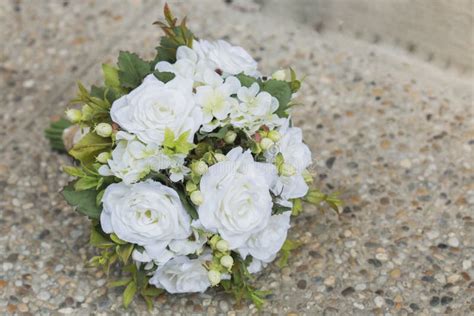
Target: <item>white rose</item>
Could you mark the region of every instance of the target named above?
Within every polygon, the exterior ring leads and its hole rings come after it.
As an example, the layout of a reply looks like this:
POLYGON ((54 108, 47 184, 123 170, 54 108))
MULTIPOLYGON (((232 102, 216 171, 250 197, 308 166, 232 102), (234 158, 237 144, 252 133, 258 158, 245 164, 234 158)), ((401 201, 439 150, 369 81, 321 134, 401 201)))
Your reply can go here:
POLYGON ((284 199, 290 199, 302 197, 308 192, 308 186, 304 180, 303 173, 307 167, 311 164, 312 160, 311 156, 311 152, 307 145, 303 143, 302 130, 299 128, 293 127, 289 127, 289 121, 288 119, 279 131, 281 138, 275 145, 274 147, 264 153, 265 157, 268 162, 273 162, 277 154, 280 153, 283 155, 285 165, 294 168, 295 174, 291 176, 280 176, 273 190, 275 194, 279 195, 284 199))
POLYGON ((173 161, 167 156, 161 152, 160 147, 155 144, 145 144, 140 141, 133 135, 121 131, 116 134, 117 146, 112 152, 112 158, 107 161, 108 165, 104 165, 99 168, 99 173, 104 176, 108 176, 113 175, 120 178, 127 184, 135 183, 145 176, 151 171, 158 171, 169 168, 173 165, 173 161))
POLYGON ((272 262, 285 241, 287 237, 287 232, 290 226, 290 220, 291 212, 285 212, 281 214, 271 216, 267 226, 262 230, 254 234, 246 241, 245 245, 237 249, 243 258, 250 254, 253 257, 263 262, 272 262))
POLYGON ((257 63, 242 47, 234 46, 223 40, 214 41, 212 42, 204 40, 196 41, 193 41, 193 49, 197 54, 200 59, 209 60, 215 64, 217 68, 223 72, 224 76, 229 75, 235 75, 242 73, 253 76, 258 76, 259 74, 257 70, 257 63))
POLYGON ((272 198, 269 191, 276 179, 276 168, 270 164, 255 162, 249 150, 244 153, 241 147, 236 147, 227 154, 227 160, 213 165, 201 179, 200 190, 204 197, 204 203, 199 206, 198 211, 201 224, 208 230, 219 233, 229 244, 231 249, 237 248, 244 244, 248 237, 266 227, 272 211, 272 198))
POLYGON ((190 259, 185 256, 176 257, 159 267, 149 281, 150 284, 154 285, 158 288, 162 288, 171 293, 184 293, 203 292, 211 285, 208 276, 208 272, 203 264, 207 260, 212 260, 212 255, 207 254, 196 259, 190 259))
POLYGON ((156 248, 155 251, 158 252, 165 248, 171 240, 178 239, 186 239, 191 233, 190 218, 183 206, 176 191, 157 182, 149 180, 147 181, 129 185, 122 183, 117 183, 109 185, 106 189, 102 200, 103 204, 103 210, 101 214, 100 220, 103 231, 108 234, 114 233, 122 240, 144 246, 152 246, 156 248))
POLYGON ((164 139, 165 128, 171 129, 176 137, 187 131, 190 131, 188 141, 192 142, 194 134, 201 125, 202 115, 200 107, 196 106, 193 100, 192 93, 192 82, 182 79, 177 78, 165 84, 156 79, 154 75, 147 76, 142 84, 127 95, 123 96, 114 102, 111 109, 111 114, 112 120, 118 124, 124 129, 129 132, 137 135, 140 140, 148 144, 153 143, 161 146, 164 139))

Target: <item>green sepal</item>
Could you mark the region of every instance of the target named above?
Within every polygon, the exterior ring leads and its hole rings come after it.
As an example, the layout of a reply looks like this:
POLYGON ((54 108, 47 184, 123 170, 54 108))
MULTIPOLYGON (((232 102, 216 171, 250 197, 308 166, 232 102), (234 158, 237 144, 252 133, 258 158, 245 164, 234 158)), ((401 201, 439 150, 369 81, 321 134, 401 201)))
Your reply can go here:
POLYGON ((166 83, 170 81, 175 78, 175 74, 170 72, 162 72, 155 70, 153 73, 154 76, 160 81, 164 83, 166 83))

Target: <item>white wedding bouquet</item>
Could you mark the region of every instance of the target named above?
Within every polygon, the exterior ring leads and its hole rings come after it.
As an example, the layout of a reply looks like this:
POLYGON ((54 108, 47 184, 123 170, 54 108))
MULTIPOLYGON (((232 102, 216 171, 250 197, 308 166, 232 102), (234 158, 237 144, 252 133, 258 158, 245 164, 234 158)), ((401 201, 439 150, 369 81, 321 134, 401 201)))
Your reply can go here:
POLYGON ((81 213, 92 220, 90 243, 100 249, 99 255, 92 258, 89 264, 103 267, 108 272, 111 266, 122 264, 125 277, 110 284, 124 287, 124 306, 128 305, 136 294, 140 294, 151 307, 153 297, 163 292, 178 293, 204 292, 210 287, 219 286, 235 295, 237 299, 248 298, 260 308, 267 293, 255 289, 250 283, 252 276, 278 257, 280 266, 285 265, 291 250, 297 247, 297 242, 286 239, 291 219, 302 211, 302 200, 317 204, 325 202, 337 210, 340 202, 335 195, 326 195, 309 187, 312 181, 308 168, 312 161, 310 149, 303 142, 301 129, 291 125, 292 98, 301 86, 293 70, 279 70, 270 77, 262 76, 257 68, 257 62, 242 48, 222 40, 212 41, 197 39, 186 26, 185 19, 179 24, 165 5, 166 23, 156 22, 165 32, 153 61, 144 61, 134 53, 120 52, 117 67, 103 64, 104 86, 86 89, 80 84, 77 98, 71 103, 83 105, 81 109, 71 108, 66 111, 67 120, 55 121, 46 132, 54 149, 65 150, 75 159, 75 166, 63 166, 64 172, 77 178, 63 189, 64 198, 81 213))

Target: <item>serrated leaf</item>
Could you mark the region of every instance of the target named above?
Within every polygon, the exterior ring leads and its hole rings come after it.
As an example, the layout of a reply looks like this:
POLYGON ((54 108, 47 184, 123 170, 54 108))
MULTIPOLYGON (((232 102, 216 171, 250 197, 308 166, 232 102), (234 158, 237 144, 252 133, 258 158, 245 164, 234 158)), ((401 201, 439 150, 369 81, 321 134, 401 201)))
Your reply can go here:
POLYGON ((118 72, 120 84, 121 87, 129 88, 133 89, 139 86, 147 75, 151 73, 151 67, 149 63, 141 59, 137 54, 123 51, 120 51, 118 59, 118 64, 119 70, 118 72))
POLYGON ((104 83, 106 87, 113 88, 119 88, 120 86, 119 76, 119 72, 118 68, 116 68, 110 65, 106 64, 102 64, 102 69, 104 77, 104 83))
POLYGON ((260 86, 261 83, 258 79, 251 76, 246 75, 242 73, 239 74, 235 76, 237 77, 237 78, 240 82, 242 86, 246 87, 250 87, 253 83, 257 82, 260 86))
POLYGON ((74 185, 71 183, 63 189, 62 194, 67 202, 72 206, 80 213, 87 216, 92 219, 99 219, 101 211, 101 208, 97 206, 95 202, 97 195, 97 190, 74 191, 74 185))
POLYGON ((289 83, 285 81, 271 79, 267 81, 263 82, 262 90, 267 92, 276 98, 279 102, 279 107, 275 113, 280 117, 288 117, 287 109, 289 108, 288 104, 289 104, 292 95, 292 91, 289 83))
POLYGON ((128 307, 132 301, 137 291, 137 286, 135 282, 133 281, 128 284, 123 293, 123 304, 125 308, 129 308, 128 307))
POLYGON ((170 72, 162 72, 155 70, 153 73, 155 77, 159 80, 164 83, 166 83, 170 81, 175 78, 175 74, 170 72))

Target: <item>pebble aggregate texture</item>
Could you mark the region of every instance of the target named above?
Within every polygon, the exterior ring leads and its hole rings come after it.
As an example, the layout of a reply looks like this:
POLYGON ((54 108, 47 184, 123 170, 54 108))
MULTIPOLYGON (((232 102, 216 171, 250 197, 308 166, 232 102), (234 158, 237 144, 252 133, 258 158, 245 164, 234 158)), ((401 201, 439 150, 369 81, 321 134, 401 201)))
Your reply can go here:
MULTIPOLYGON (((302 104, 294 112, 295 125, 302 127, 307 142, 313 151, 315 184, 326 191, 341 190, 345 206, 340 216, 307 206, 303 215, 293 221, 290 237, 300 240, 304 245, 291 256, 288 267, 280 269, 273 263, 255 279, 257 286, 272 291, 262 315, 474 315, 474 113, 472 80, 458 78, 393 50, 347 39, 335 34, 319 34, 313 27, 290 20, 283 21, 262 13, 259 2, 241 1, 226 2, 206 0, 170 2, 177 16, 188 15, 190 28, 202 38, 224 38, 249 50, 266 73, 291 64, 298 73, 307 75, 298 98, 302 104)), ((101 62, 114 62, 119 50, 135 51, 150 59, 161 32, 150 24, 160 17, 163 3, 159 1, 4 1, 0 3, 1 52, 0 60, 0 314, 39 315, 57 314, 138 315, 147 314, 145 302, 138 298, 127 311, 121 307, 121 290, 107 288, 107 277, 102 272, 86 268, 85 262, 94 252, 88 245, 88 220, 74 212, 59 195, 59 191, 70 179, 60 171, 60 166, 70 163, 67 157, 51 152, 42 134, 51 116, 63 112, 69 99, 75 95, 75 81, 79 79, 87 85, 99 82, 101 62)), ((238 304, 228 295, 212 289, 203 294, 181 295, 161 295, 151 313, 163 315, 246 315, 259 313, 251 303, 238 304)))

